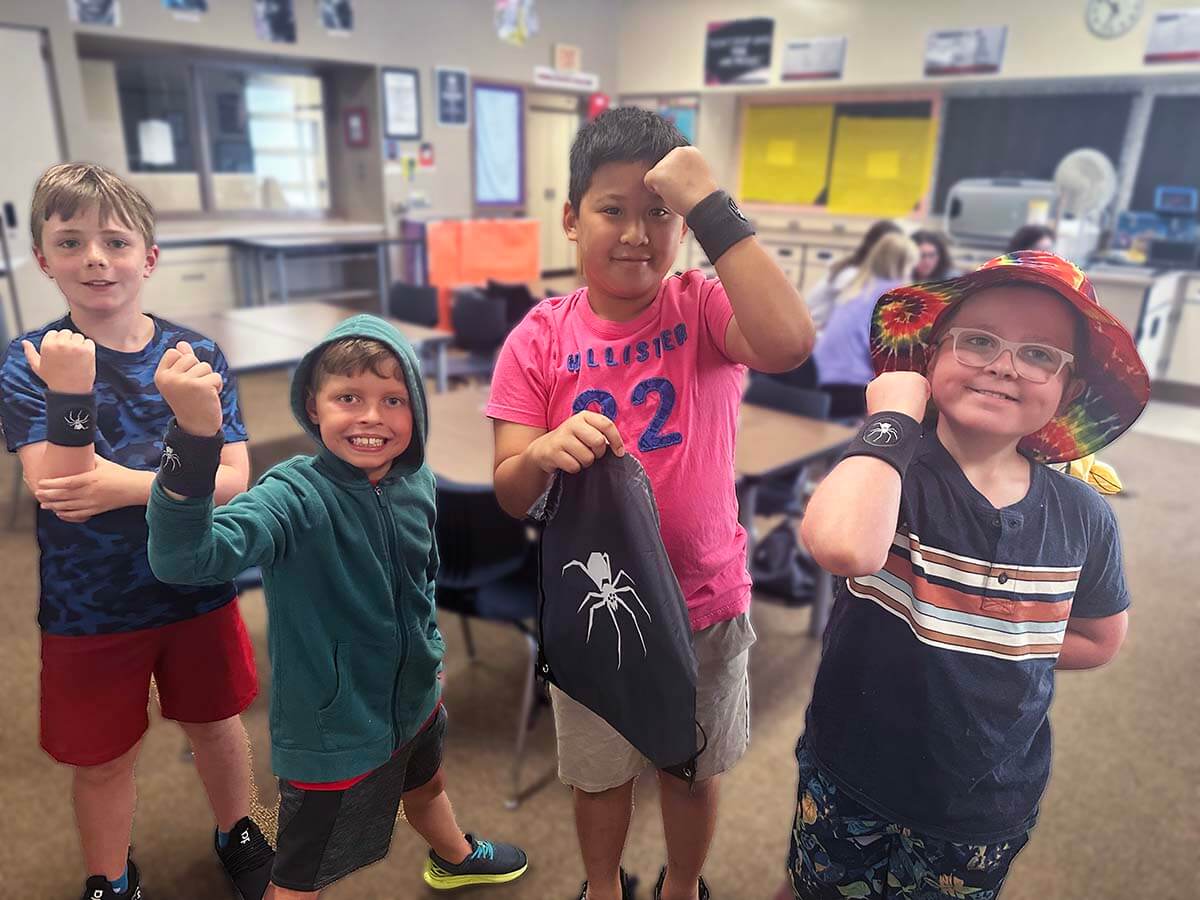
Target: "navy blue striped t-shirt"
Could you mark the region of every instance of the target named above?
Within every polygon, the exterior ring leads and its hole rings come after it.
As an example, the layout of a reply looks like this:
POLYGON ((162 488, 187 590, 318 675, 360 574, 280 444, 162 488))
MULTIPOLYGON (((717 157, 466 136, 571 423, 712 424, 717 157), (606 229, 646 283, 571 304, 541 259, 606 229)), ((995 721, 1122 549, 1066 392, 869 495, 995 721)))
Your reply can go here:
POLYGON ((1028 494, 1015 504, 998 510, 973 486, 934 434, 927 434, 904 478, 897 528, 885 567, 874 574, 842 581, 824 639, 824 651, 807 716, 806 741, 822 770, 848 793, 884 818, 934 837, 966 843, 989 843, 1013 837, 1032 827, 1049 774, 1051 747, 1048 713, 1053 695, 1055 666, 1069 619, 1108 617, 1129 606, 1116 521, 1106 501, 1086 483, 1032 462, 1028 494))

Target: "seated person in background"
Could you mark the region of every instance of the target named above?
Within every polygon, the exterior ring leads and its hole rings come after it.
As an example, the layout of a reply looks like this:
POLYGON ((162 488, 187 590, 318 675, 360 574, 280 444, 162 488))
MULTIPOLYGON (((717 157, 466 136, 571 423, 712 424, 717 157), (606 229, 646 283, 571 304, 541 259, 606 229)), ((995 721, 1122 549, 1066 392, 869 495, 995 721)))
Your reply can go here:
POLYGON ((891 220, 879 220, 870 227, 853 253, 835 262, 824 277, 807 293, 806 299, 814 327, 819 331, 824 328, 842 291, 859 273, 860 269, 874 247, 884 235, 902 233, 900 227, 891 220))
POLYGON ((914 282, 928 282, 944 280, 952 277, 956 277, 959 273, 954 265, 945 236, 936 231, 920 230, 912 234, 912 240, 917 246, 919 254, 917 262, 913 269, 912 278, 914 282))
POLYGON ((830 418, 846 418, 860 416, 865 412, 865 385, 874 378, 869 342, 869 324, 874 305, 880 295, 907 282, 917 260, 917 245, 901 233, 890 233, 876 243, 856 276, 842 291, 825 328, 818 337, 813 354, 819 388, 831 394, 830 418))
POLYGON ((1044 225, 1026 225, 1017 229, 1010 239, 1006 252, 1012 253, 1024 250, 1035 250, 1053 252, 1056 236, 1053 229, 1044 225))

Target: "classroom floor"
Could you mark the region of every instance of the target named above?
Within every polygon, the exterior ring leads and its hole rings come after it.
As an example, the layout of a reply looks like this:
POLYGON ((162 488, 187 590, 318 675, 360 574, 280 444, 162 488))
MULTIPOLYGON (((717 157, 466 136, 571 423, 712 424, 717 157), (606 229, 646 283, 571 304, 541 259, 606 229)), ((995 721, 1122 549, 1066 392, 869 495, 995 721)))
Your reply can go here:
MULTIPOLYGON (((1105 670, 1061 676, 1053 716, 1055 735, 1054 771, 1034 840, 1014 865, 1005 900, 1154 898, 1172 900, 1195 896, 1196 847, 1200 844, 1200 754, 1199 656, 1192 639, 1200 632, 1195 576, 1186 560, 1200 559, 1200 526, 1194 485, 1200 466, 1200 446, 1145 432, 1130 433, 1103 456, 1119 470, 1129 492, 1112 501, 1121 525, 1134 604, 1130 637, 1119 659, 1105 670)), ((469 664, 456 617, 446 614, 442 625, 448 645, 446 699, 451 718, 445 765, 451 796, 463 826, 487 836, 518 841, 531 850, 530 872, 515 884, 466 894, 519 900, 564 900, 575 895, 582 877, 567 791, 554 780, 554 738, 550 711, 544 710, 531 734, 525 778, 550 780, 514 813, 503 808, 524 651, 519 635, 511 628, 473 624, 480 660, 469 664)), ((38 636, 35 619, 37 580, 31 504, 22 503, 15 530, 2 530, 9 510, 0 506, 0 550, 5 584, 0 605, 0 683, 6 687, 5 728, 0 730, 1 858, 4 884, 26 897, 75 900, 84 877, 69 802, 69 772, 51 762, 37 747, 38 636)), ((808 613, 758 599, 753 614, 760 639, 752 654, 753 744, 745 760, 726 777, 720 821, 706 875, 716 900, 767 900, 781 884, 795 790, 792 753, 818 659, 818 646, 807 635, 808 613)), ((138 774, 140 798, 133 842, 149 900, 226 900, 230 895, 212 852, 207 807, 178 728, 155 718, 143 748, 138 774)), ((328 898, 422 898, 435 896, 420 880, 423 850, 414 834, 400 826, 389 858, 326 892, 328 898)), ((257 467, 297 431, 279 403, 281 376, 244 377, 242 391, 257 467)), ((642 879, 644 900, 665 856, 652 779, 642 779, 625 864, 642 879)), ((268 765, 265 676, 262 694, 244 717, 256 752, 254 772, 268 809, 277 796, 268 765)), ((267 672, 265 611, 257 590, 241 600, 263 675, 267 672)), ((6 504, 14 458, 0 453, 0 483, 6 504)))

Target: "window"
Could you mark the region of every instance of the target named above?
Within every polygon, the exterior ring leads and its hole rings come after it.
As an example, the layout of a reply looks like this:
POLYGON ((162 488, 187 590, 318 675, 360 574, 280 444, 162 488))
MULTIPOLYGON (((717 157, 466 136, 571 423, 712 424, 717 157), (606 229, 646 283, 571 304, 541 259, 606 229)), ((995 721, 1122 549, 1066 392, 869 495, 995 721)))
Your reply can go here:
POLYGON ((518 88, 474 83, 473 88, 474 191, 476 204, 482 206, 518 206, 524 203, 523 92, 518 88))
MULTIPOLYGON (((95 61, 86 69, 92 78, 114 70, 125 159, 131 181, 162 211, 211 212, 256 211, 307 213, 327 211, 330 207, 323 82, 314 74, 167 60, 122 59, 115 62, 95 61)), ((101 97, 104 92, 92 85, 88 97, 101 97)))
POLYGON ((208 69, 201 72, 212 172, 212 203, 214 210, 287 210, 320 211, 329 208, 328 181, 321 79, 309 75, 250 73, 236 69, 208 69))

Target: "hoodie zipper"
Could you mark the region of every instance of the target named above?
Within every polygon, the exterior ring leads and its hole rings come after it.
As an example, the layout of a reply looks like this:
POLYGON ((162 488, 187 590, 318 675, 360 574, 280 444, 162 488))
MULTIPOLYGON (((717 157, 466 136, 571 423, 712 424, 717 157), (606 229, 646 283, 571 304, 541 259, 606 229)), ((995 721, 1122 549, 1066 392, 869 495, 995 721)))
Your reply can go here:
POLYGON ((373 486, 384 527, 386 544, 385 551, 393 580, 393 600, 397 621, 397 629, 400 641, 400 660, 394 676, 391 709, 393 738, 397 748, 400 744, 400 734, 397 713, 397 704, 401 674, 406 660, 407 652, 407 636, 404 622, 401 585, 402 579, 396 568, 391 549, 396 545, 395 527, 383 494, 383 488, 379 483, 373 486))

